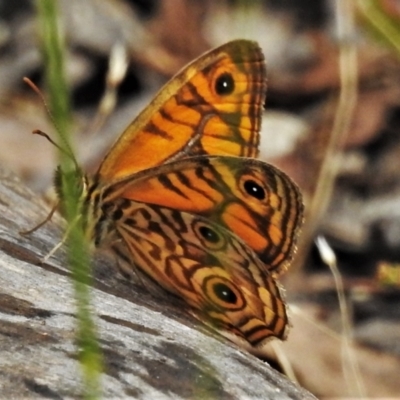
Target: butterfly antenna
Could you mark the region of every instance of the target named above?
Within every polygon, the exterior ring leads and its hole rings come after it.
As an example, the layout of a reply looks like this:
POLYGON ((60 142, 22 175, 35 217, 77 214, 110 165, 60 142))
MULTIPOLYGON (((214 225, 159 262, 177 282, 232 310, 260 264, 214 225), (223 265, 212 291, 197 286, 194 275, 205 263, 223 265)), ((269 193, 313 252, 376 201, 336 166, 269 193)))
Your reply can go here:
MULTIPOLYGON (((60 134, 61 139, 63 144, 63 147, 50 138, 50 136, 44 132, 40 130, 36 129, 31 133, 44 137, 52 144, 63 153, 69 157, 73 162, 77 170, 79 170, 78 164, 74 156, 71 148, 69 144, 64 140, 62 135, 60 134)), ((45 109, 53 125, 58 133, 60 130, 53 116, 49 107, 43 94, 36 84, 32 80, 27 77, 24 77, 23 80, 40 98, 45 109)))
POLYGON ((74 158, 70 152, 61 146, 52 139, 51 138, 49 135, 42 131, 38 129, 36 129, 32 131, 32 133, 43 137, 45 138, 53 145, 59 150, 66 155, 72 159, 77 166, 77 164, 74 158))

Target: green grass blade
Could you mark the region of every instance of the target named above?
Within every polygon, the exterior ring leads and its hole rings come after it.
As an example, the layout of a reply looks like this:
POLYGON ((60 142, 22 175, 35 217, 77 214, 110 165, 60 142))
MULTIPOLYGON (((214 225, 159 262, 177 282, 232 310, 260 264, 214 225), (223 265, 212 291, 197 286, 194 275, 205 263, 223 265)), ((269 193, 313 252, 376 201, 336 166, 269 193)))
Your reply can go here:
POLYGON ((62 182, 61 186, 62 198, 62 208, 68 224, 68 258, 71 269, 77 306, 77 340, 79 348, 79 358, 82 369, 84 391, 83 396, 87 399, 97 399, 100 394, 100 376, 102 369, 102 360, 98 343, 96 337, 96 328, 90 310, 90 290, 92 282, 88 246, 84 231, 83 221, 81 217, 81 200, 82 192, 80 188, 82 183, 82 176, 76 165, 70 146, 71 116, 69 92, 65 77, 65 45, 59 18, 58 2, 54 0, 36 0, 36 5, 38 17, 38 24, 42 47, 45 70, 47 88, 49 95, 49 105, 58 131, 60 143, 65 152, 59 152, 62 182))

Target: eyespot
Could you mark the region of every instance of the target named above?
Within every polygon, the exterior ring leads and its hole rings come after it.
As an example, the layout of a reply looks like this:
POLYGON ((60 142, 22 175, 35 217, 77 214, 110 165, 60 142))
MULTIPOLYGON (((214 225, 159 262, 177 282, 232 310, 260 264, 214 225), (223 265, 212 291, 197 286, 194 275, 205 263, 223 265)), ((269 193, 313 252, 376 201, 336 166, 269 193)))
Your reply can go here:
POLYGON ((225 238, 222 233, 217 230, 215 226, 205 223, 204 221, 194 220, 193 225, 193 229, 196 235, 201 242, 203 246, 207 248, 213 250, 220 250, 225 247, 226 243, 225 238))
POLYGON ((198 228, 198 230, 202 237, 209 242, 214 244, 219 242, 220 240, 219 236, 216 231, 204 225, 198 228))
POLYGON ((217 94, 222 96, 231 94, 234 91, 235 87, 235 83, 233 78, 231 74, 227 72, 225 72, 218 77, 215 82, 215 90, 217 94))
POLYGON ((224 283, 217 283, 213 285, 213 290, 215 295, 222 301, 231 304, 236 304, 237 301, 237 297, 235 293, 229 286, 224 283))
POLYGON ((206 295, 211 302, 215 305, 222 308, 227 309, 232 311, 242 309, 245 304, 245 300, 239 288, 226 278, 217 275, 213 275, 206 278, 203 283, 203 288, 206 295))
POLYGON ((243 186, 247 194, 253 197, 258 200, 264 200, 266 196, 265 190, 264 187, 257 182, 253 179, 246 179, 243 184, 243 186))

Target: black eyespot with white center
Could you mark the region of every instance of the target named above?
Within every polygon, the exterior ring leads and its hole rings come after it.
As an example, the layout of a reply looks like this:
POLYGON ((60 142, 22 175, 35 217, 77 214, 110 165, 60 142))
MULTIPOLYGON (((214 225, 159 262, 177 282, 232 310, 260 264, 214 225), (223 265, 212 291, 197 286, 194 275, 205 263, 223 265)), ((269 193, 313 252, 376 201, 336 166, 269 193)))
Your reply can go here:
POLYGON ((265 189, 258 183, 255 180, 251 179, 247 179, 244 183, 244 188, 247 194, 253 197, 258 200, 264 200, 266 196, 265 189))
POLYGON ((197 237, 201 243, 201 245, 208 249, 213 250, 222 250, 226 245, 226 240, 223 233, 214 225, 206 222, 202 220, 194 220, 192 226, 195 233, 197 237))
POLYGON ((209 242, 214 244, 219 242, 220 238, 217 232, 209 227, 204 225, 199 227, 199 232, 202 236, 203 238, 209 242))
POLYGON ((212 305, 220 309, 232 311, 237 311, 243 309, 246 305, 246 301, 239 287, 236 286, 229 278, 224 270, 219 270, 215 268, 209 268, 214 270, 215 274, 211 274, 204 279, 203 286, 204 293, 212 305))
POLYGON ((213 290, 215 295, 222 301, 226 303, 232 304, 236 304, 237 300, 237 296, 233 290, 231 290, 229 286, 223 283, 217 283, 213 285, 213 290))
POLYGON ((215 90, 217 94, 222 96, 227 95, 229 95, 233 93, 235 89, 235 83, 233 78, 231 74, 227 72, 225 72, 218 77, 215 82, 215 90))

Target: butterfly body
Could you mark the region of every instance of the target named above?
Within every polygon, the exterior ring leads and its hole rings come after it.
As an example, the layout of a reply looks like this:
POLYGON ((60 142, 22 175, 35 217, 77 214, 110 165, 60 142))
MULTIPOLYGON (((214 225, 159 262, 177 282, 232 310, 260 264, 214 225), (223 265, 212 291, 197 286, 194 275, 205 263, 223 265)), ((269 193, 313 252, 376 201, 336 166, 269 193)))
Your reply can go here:
POLYGON ((146 109, 130 124, 105 157, 94 177, 85 179, 82 212, 88 236, 98 246, 108 245, 124 262, 124 273, 131 273, 137 267, 165 289, 179 297, 204 320, 229 337, 239 338, 252 346, 260 346, 271 337, 285 338, 288 323, 285 305, 272 273, 286 267, 292 257, 302 218, 301 194, 295 185, 283 172, 257 159, 262 108, 266 92, 266 70, 263 54, 256 43, 244 40, 237 40, 210 51, 185 68, 164 87, 146 109))

